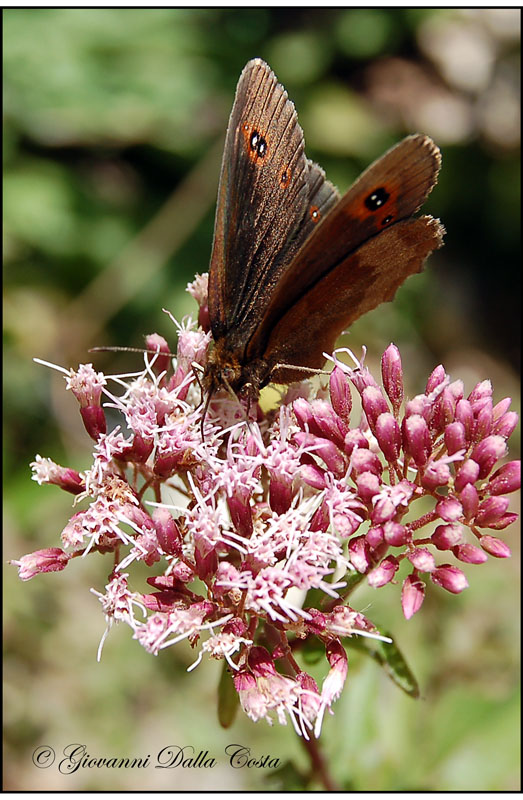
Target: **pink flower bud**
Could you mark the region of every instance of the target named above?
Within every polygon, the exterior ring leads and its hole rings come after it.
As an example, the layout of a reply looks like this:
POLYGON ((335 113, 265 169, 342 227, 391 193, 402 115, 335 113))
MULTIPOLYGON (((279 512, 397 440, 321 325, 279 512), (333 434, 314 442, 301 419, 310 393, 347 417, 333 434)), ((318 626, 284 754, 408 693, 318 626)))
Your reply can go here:
POLYGON ((404 419, 403 424, 403 438, 405 451, 412 456, 417 466, 423 466, 428 460, 431 449, 431 442, 429 430, 426 421, 419 415, 416 414, 404 419))
POLYGON ((105 415, 103 409, 98 405, 88 405, 90 406, 80 407, 81 416, 86 430, 90 437, 95 441, 97 441, 101 435, 105 434, 107 429, 105 415))
POLYGON ((208 305, 207 303, 200 305, 198 315, 198 325, 202 328, 204 332, 209 332, 211 328, 210 321, 210 317, 208 305))
POLYGON ((453 549, 453 555, 460 560, 466 563, 477 564, 484 563, 488 558, 486 554, 479 548, 471 544, 465 543, 457 545, 453 549))
POLYGON ((425 468, 421 477, 422 486, 430 491, 434 491, 437 487, 445 486, 449 483, 451 475, 449 465, 441 460, 436 461, 430 461, 425 468))
POLYGON ((236 673, 233 677, 235 688, 238 693, 247 692, 256 689, 256 680, 253 675, 249 672, 241 671, 236 673))
POLYGON ((386 584, 392 580, 399 567, 397 560, 392 555, 386 558, 368 574, 367 579, 370 586, 374 588, 378 588, 386 584))
POLYGON ((456 399, 448 387, 445 387, 433 404, 430 420, 430 431, 440 433, 444 430, 446 425, 450 424, 454 419, 456 403, 456 399))
POLYGON ((136 526, 136 528, 140 528, 142 531, 155 531, 156 529, 155 524, 148 512, 147 512, 142 508, 132 503, 127 503, 122 509, 126 518, 136 526))
POLYGON ((492 433, 499 435, 506 439, 510 437, 517 425, 519 418, 517 412, 507 412, 494 422, 492 428, 492 433))
POLYGON ((354 513, 350 513, 346 514, 342 513, 333 513, 333 520, 334 526, 338 534, 343 538, 348 538, 357 531, 362 521, 361 517, 354 513))
POLYGON ((245 636, 247 631, 247 627, 245 623, 241 618, 235 617, 227 622, 223 627, 222 632, 225 633, 232 633, 236 637, 245 636))
POLYGON ((492 398, 492 386, 490 380, 487 379, 478 383, 471 392, 468 397, 469 402, 473 403, 483 398, 492 398))
POLYGON ((374 432, 376 421, 380 414, 389 412, 389 407, 380 389, 376 387, 370 386, 365 388, 362 394, 362 405, 371 429, 374 432))
POLYGON ((374 525, 379 525, 388 521, 391 521, 396 514, 396 507, 393 501, 390 497, 384 496, 377 501, 371 514, 371 520, 374 525))
POLYGON ((171 574, 174 579, 183 583, 187 583, 193 580, 195 576, 194 572, 188 565, 183 562, 179 561, 173 568, 171 574))
POLYGON ((153 468, 154 474, 163 479, 170 477, 175 471, 182 458, 182 454, 179 452, 171 452, 159 453, 157 450, 157 453, 153 468))
POLYGON ((470 402, 463 399, 457 402, 455 416, 456 421, 461 423, 463 426, 467 443, 471 441, 474 424, 474 418, 472 408, 470 402))
POLYGON ((470 520, 474 518, 479 506, 479 498, 477 490, 472 484, 466 484, 459 495, 463 510, 463 513, 466 520, 470 520))
POLYGON ((406 403, 404 417, 407 418, 414 415, 422 416, 427 423, 430 417, 431 407, 429 399, 424 395, 418 395, 406 403))
POLYGON ((316 400, 311 404, 312 412, 312 421, 313 427, 309 428, 311 432, 323 437, 330 439, 337 445, 342 445, 346 434, 348 431, 348 426, 343 421, 335 412, 332 406, 324 400, 316 400))
POLYGON ((336 366, 330 374, 329 383, 329 389, 332 406, 337 415, 348 425, 350 421, 350 417, 352 406, 352 398, 349 384, 346 377, 341 368, 336 366))
POLYGON ((472 409, 473 409, 474 416, 476 419, 482 410, 487 409, 493 410, 491 397, 483 397, 471 402, 470 400, 472 409))
POLYGON ((204 581, 210 579, 216 572, 218 565, 218 557, 214 546, 206 540, 204 536, 198 536, 194 536, 195 543, 194 554, 196 570, 198 577, 204 581))
POLYGON ((19 566, 19 578, 24 581, 28 580, 40 573, 54 572, 64 570, 72 556, 61 549, 56 547, 39 550, 24 556, 19 561, 13 560, 8 563, 19 566))
POLYGON ((407 558, 418 571, 425 572, 432 572, 436 566, 434 557, 427 548, 417 547, 414 551, 407 554, 407 558))
POLYGON ((403 400, 404 393, 403 386, 403 376, 401 358, 399 350, 394 344, 390 344, 385 351, 381 360, 381 366, 383 385, 392 405, 395 414, 397 414, 403 400))
POLYGON ((498 538, 488 535, 484 535, 479 540, 481 547, 488 553, 494 557, 499 558, 506 558, 511 556, 511 551, 507 544, 498 538))
POLYGON ((483 400, 482 402, 482 406, 479 410, 473 409, 476 417, 473 432, 473 441, 479 442, 491 433, 493 421, 492 402, 490 398, 483 400))
POLYGON ((303 398, 297 398, 293 404, 293 409, 297 423, 303 431, 310 431, 313 423, 313 417, 312 408, 309 402, 303 398))
POLYGON ((373 496, 380 492, 381 486, 380 480, 376 474, 370 471, 366 471, 357 476, 356 481, 359 496, 364 503, 370 503, 373 496))
POLYGON ((301 712, 311 723, 315 720, 321 707, 321 696, 316 683, 312 677, 305 672, 299 672, 296 677, 296 681, 304 691, 300 697, 300 706, 301 712))
POLYGON ((245 499, 238 495, 227 496, 227 503, 233 524, 238 534, 248 539, 252 535, 253 529, 252 511, 248 499, 245 499))
POLYGON ((464 390, 463 381, 457 380, 449 384, 446 390, 451 394, 454 399, 454 405, 456 405, 463 397, 464 390))
MULTIPOLYGON (((154 439, 145 439, 139 434, 135 433, 132 440, 132 444, 124 448, 120 454, 115 454, 114 458, 120 462, 131 462, 141 464, 146 462, 154 447, 154 439)), ((165 456, 167 462, 171 460, 172 456, 165 456)), ((167 474, 170 474, 170 468, 167 474)))
POLYGON ((391 413, 386 412, 379 415, 376 421, 374 433, 381 449, 388 462, 394 462, 398 459, 401 448, 401 433, 397 421, 391 413))
POLYGON ((414 572, 406 578, 403 584, 401 598, 403 614, 408 621, 420 608, 423 603, 425 592, 425 585, 414 572))
POLYGON ((454 522, 460 519, 463 514, 463 509, 461 504, 455 497, 450 496, 439 501, 436 506, 436 511, 439 517, 447 522, 454 522))
POLYGON ((431 540, 438 550, 446 550, 450 549, 462 541, 462 526, 456 523, 438 526, 432 535, 431 540))
POLYGON ((357 370, 350 371, 350 380, 361 395, 367 386, 372 386, 376 388, 379 388, 376 381, 370 372, 366 367, 362 367, 357 370))
POLYGON ((157 375, 167 371, 169 369, 171 357, 170 353, 170 349, 168 344, 164 337, 160 336, 159 334, 153 333, 154 334, 147 335, 145 340, 147 350, 159 354, 155 356, 152 354, 151 359, 152 368, 157 375))
POLYGON ((350 456, 355 448, 364 449, 369 449, 369 441, 358 427, 349 431, 345 437, 344 444, 344 452, 350 456))
POLYGON ((444 439, 448 454, 452 455, 462 449, 466 449, 467 443, 466 444, 465 429, 463 423, 458 421, 450 423, 446 426, 444 434, 444 439))
POLYGON ((153 520, 159 545, 166 554, 179 556, 182 552, 182 540, 179 528, 168 509, 157 506, 153 514, 153 520))
POLYGON ((425 394, 428 395, 438 386, 445 380, 446 376, 445 370, 443 365, 438 365, 433 371, 429 377, 426 385, 425 394))
POLYGON ((489 527, 494 523, 498 522, 504 515, 509 505, 509 498, 502 496, 496 496, 492 497, 489 497, 480 504, 479 509, 475 517, 475 523, 481 527, 489 527))
POLYGON ((409 535, 406 527, 398 523, 391 521, 387 521, 382 526, 385 540, 390 546, 397 547, 404 545, 409 539, 409 535))
POLYGON ((270 472, 269 492, 269 503, 272 510, 278 514, 284 514, 291 506, 293 496, 292 489, 292 479, 285 475, 280 475, 272 471, 270 472))
POLYGON ((479 464, 480 468, 479 476, 481 479, 487 476, 496 462, 506 454, 506 445, 505 440, 502 436, 496 435, 491 435, 481 441, 474 448, 471 457, 479 464))
POLYGON ((383 528, 380 526, 376 526, 370 528, 365 536, 365 538, 369 546, 373 551, 381 545, 384 540, 383 532, 383 528))
POLYGON ((370 566, 369 551, 369 547, 365 540, 365 536, 359 536, 351 539, 348 546, 349 552, 349 558, 352 565, 359 573, 365 573, 370 566))
POLYGON ((325 470, 316 464, 303 464, 300 468, 300 476, 305 483, 310 486, 317 489, 322 489, 326 487, 325 476, 325 470))
POLYGON ((461 463, 457 471, 455 481, 455 487, 458 492, 461 492, 464 487, 468 484, 473 484, 478 480, 480 469, 478 463, 471 459, 467 459, 461 463))
POLYGON ((454 594, 458 594, 468 587, 468 582, 463 572, 459 568, 446 564, 435 569, 431 574, 431 580, 437 585, 454 594))
POLYGON ((336 446, 333 442, 328 439, 303 432, 297 432, 294 437, 296 442, 299 446, 308 447, 317 456, 323 460, 328 470, 332 472, 337 478, 341 478, 345 473, 347 466, 344 454, 336 446))
POLYGON ((491 495, 498 495, 508 493, 519 490, 521 485, 521 465, 520 461, 512 461, 505 464, 494 473, 489 482, 488 489, 491 495))
POLYGON ((322 634, 325 630, 327 626, 328 617, 325 613, 321 612, 317 609, 310 607, 312 608, 307 608, 307 612, 311 618, 308 622, 308 627, 315 635, 322 634))
POLYGON ((347 675, 348 667, 347 655, 345 650, 337 639, 331 639, 326 647, 326 656, 331 668, 324 681, 322 687, 321 697, 324 704, 329 705, 338 698, 342 690, 347 675))
POLYGON ((369 450, 357 448, 353 451, 350 459, 351 471, 356 475, 366 471, 372 472, 378 476, 380 476, 383 470, 383 466, 377 455, 369 450))
POLYGON ((269 677, 275 675, 276 671, 274 663, 268 651, 264 647, 258 646, 252 646, 249 651, 248 660, 249 666, 256 677, 269 677))
POLYGON ((324 500, 312 517, 309 527, 311 531, 319 531, 326 532, 330 524, 330 515, 327 503, 324 500))
POLYGON ((511 399, 512 398, 508 397, 503 399, 494 406, 493 411, 493 415, 494 421, 499 420, 503 414, 507 412, 511 404, 511 399))
POLYGON ((518 513, 507 513, 501 517, 498 521, 491 523, 488 527, 492 529, 498 530, 502 530, 517 521, 518 517, 518 513))

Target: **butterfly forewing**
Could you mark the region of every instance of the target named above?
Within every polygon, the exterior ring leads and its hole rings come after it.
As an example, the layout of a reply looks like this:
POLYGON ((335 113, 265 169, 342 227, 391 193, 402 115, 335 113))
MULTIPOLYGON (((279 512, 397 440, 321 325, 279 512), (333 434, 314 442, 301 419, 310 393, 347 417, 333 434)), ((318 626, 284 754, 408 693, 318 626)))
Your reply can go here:
POLYGON ((292 239, 304 215, 308 199, 308 164, 304 154, 303 134, 298 122, 294 106, 268 66, 258 58, 247 64, 240 78, 227 132, 220 180, 209 286, 209 308, 213 335, 216 340, 232 330, 236 341, 248 340, 268 299, 268 288, 276 283, 282 268, 281 253, 292 239))
POLYGON ((298 228, 289 245, 283 252, 281 257, 286 260, 287 267, 293 258, 329 211, 337 204, 340 198, 340 194, 334 185, 326 179, 323 168, 308 159, 309 172, 308 177, 308 198, 304 215, 298 228))

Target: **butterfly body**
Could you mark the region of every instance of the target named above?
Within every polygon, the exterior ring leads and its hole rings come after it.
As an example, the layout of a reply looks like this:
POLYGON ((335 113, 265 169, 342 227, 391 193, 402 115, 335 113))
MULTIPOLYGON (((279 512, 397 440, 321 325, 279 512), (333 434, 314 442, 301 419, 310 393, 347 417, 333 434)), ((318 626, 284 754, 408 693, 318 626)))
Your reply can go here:
POLYGON ((429 137, 418 134, 406 138, 368 168, 342 198, 320 168, 305 157, 303 136, 294 107, 269 67, 258 58, 248 63, 240 77, 227 131, 218 196, 213 248, 209 273, 209 314, 214 343, 204 377, 204 386, 211 395, 221 387, 254 398, 268 381, 287 383, 304 378, 303 368, 318 369, 325 363, 323 353, 331 351, 339 334, 362 314, 394 296, 396 290, 408 276, 420 271, 427 256, 441 245, 444 231, 439 221, 427 216, 413 217, 434 186, 440 166, 439 150, 429 137))

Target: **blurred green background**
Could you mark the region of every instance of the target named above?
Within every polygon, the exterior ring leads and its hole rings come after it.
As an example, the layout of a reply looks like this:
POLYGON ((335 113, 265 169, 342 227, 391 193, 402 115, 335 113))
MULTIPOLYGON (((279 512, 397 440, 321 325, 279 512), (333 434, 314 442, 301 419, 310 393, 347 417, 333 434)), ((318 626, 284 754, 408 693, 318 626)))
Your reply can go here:
MULTIPOLYGON (((12 9, 4 11, 4 260, 5 559, 59 543, 59 535, 71 513, 69 496, 30 481, 29 463, 37 452, 80 470, 89 467, 92 446, 61 376, 33 363, 35 356, 69 367, 88 361, 107 372, 140 369, 140 356, 87 353, 91 345, 142 345, 144 334, 157 330, 175 346, 175 332, 162 307, 181 317, 197 310, 183 288, 196 272, 207 271, 223 138, 238 76, 248 59, 258 55, 268 61, 296 105, 310 157, 318 161, 343 192, 367 164, 410 131, 431 134, 444 153, 440 181, 424 208, 446 223, 446 247, 432 257, 424 274, 408 281, 395 300, 357 322, 345 342, 357 352, 366 343, 371 369, 391 339, 401 347, 410 394, 422 392, 427 374, 440 362, 470 390, 479 379, 492 378, 496 401, 509 394, 519 409, 519 9, 185 9, 12 9)), ((235 741, 303 768, 307 760, 292 729, 250 723, 241 713, 230 731, 220 729, 214 709, 220 665, 204 661, 190 676, 184 670, 195 656, 183 643, 153 659, 120 626, 111 633, 100 665, 94 660, 104 621, 90 587, 103 588, 110 565, 94 557, 72 564, 64 573, 20 583, 12 566, 5 571, 5 790, 192 789, 277 789, 282 783, 266 783, 268 770, 235 770, 227 765, 222 748, 235 741), (70 776, 32 766, 33 748, 46 743, 57 750, 78 741, 94 756, 143 757, 173 743, 217 753, 221 765, 213 770, 81 770, 70 776)), ((422 700, 412 701, 360 655, 351 656, 347 687, 324 726, 322 742, 336 780, 351 790, 514 790, 519 788, 519 533, 515 526, 505 534, 515 558, 465 568, 471 587, 457 598, 432 587, 421 612, 407 624, 400 614, 399 587, 357 591, 355 605, 392 631, 421 684, 422 700)), ((514 435, 512 457, 519 457, 514 435)))

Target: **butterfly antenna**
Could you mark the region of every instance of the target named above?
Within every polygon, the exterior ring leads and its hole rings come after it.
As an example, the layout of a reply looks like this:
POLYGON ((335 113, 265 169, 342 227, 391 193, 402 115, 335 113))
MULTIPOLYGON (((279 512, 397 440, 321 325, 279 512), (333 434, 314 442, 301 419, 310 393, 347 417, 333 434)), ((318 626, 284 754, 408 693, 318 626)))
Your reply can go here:
POLYGON ((192 362, 191 365, 193 372, 195 378, 197 382, 200 389, 201 396, 200 403, 203 403, 204 389, 198 373, 203 373, 204 371, 202 366, 196 362, 192 362))
POLYGON ((271 375, 281 369, 286 369, 296 371, 300 371, 311 375, 315 374, 320 375, 328 375, 331 373, 329 371, 322 369, 318 369, 295 365, 283 363, 277 363, 272 367, 270 375, 271 375))
MULTIPOLYGON (((206 399, 205 404, 202 415, 200 424, 202 443, 205 439, 204 434, 204 423, 206 418, 210 403, 212 399, 213 393, 210 391, 206 399)), ((202 401, 203 399, 203 389, 200 383, 200 388, 202 391, 202 401)))
POLYGON ((159 351, 158 349, 152 349, 124 346, 97 346, 95 347, 89 348, 88 352, 128 352, 144 354, 161 355, 166 355, 170 357, 176 358, 176 355, 170 352, 159 351))

